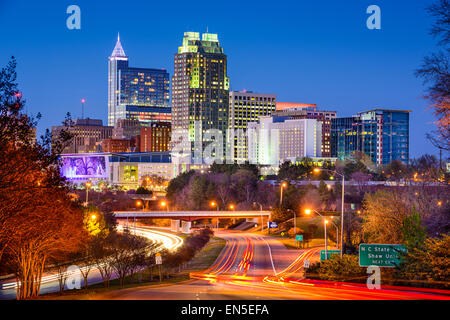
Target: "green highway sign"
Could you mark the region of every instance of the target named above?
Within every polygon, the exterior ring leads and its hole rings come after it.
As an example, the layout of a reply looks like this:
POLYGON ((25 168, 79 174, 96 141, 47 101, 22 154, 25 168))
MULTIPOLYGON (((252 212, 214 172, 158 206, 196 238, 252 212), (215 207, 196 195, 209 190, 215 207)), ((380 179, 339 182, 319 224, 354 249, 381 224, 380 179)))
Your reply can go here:
POLYGON ((320 253, 320 261, 323 261, 329 259, 331 255, 340 255, 340 250, 327 250, 327 256, 325 259, 325 250, 321 250, 320 253))
POLYGON ((296 239, 295 237, 296 241, 303 241, 303 235, 296 235, 296 239))
POLYGON ((387 267, 393 267, 397 266, 400 262, 400 252, 406 252, 407 250, 405 246, 396 244, 360 244, 359 249, 359 265, 362 267, 372 266, 387 267))

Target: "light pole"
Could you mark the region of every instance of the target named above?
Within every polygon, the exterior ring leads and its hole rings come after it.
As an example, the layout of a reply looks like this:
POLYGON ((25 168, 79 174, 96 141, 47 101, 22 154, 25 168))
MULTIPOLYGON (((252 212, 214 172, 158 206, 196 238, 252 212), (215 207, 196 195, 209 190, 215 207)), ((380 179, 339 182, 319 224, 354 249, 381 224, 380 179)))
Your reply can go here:
POLYGON ((81 99, 82 109, 82 117, 80 118, 84 119, 84 106, 86 101, 83 97, 83 99, 81 99))
MULTIPOLYGON (((217 209, 217 211, 219 211, 219 207, 217 203, 215 201, 211 201, 210 204, 211 207, 216 207, 217 209)), ((216 222, 216 228, 218 231, 219 226, 218 228, 219 222, 219 217, 215 218, 217 219, 216 222)))
MULTIPOLYGON (((336 224, 332 221, 332 224, 335 226, 336 230, 336 245, 339 250, 339 230, 336 224)), ((313 209, 307 209, 306 208, 305 213, 309 215, 312 211, 313 211, 323 218, 323 219, 327 221, 327 222, 328 224, 328 220, 326 220, 324 216, 322 215, 317 211, 313 209)), ((325 238, 325 242, 327 242, 326 240, 325 238)))
POLYGON ((255 206, 256 204, 259 205, 261 213, 261 231, 263 234, 263 214, 262 216, 263 207, 260 203, 256 202, 253 203, 255 206))
POLYGON ((338 175, 342 178, 342 182, 341 201, 341 230, 340 247, 341 245, 340 251, 340 255, 342 259, 343 253, 343 243, 344 223, 344 203, 345 183, 345 175, 341 174, 336 171, 329 170, 327 169, 316 168, 313 170, 316 174, 317 173, 321 171, 326 171, 331 172, 338 175))
MULTIPOLYGON (((141 207, 142 205, 142 211, 144 211, 144 205, 142 201, 140 200, 139 199, 136 203, 138 210, 140 205, 141 207)), ((136 216, 134 216, 134 232, 136 235, 136 216)))
MULTIPOLYGON (((235 208, 234 204, 230 204, 229 207, 230 210, 234 211, 235 209, 235 208)), ((234 217, 232 221, 233 221, 233 224, 236 223, 236 218, 234 217)))
POLYGON ((86 188, 86 206, 88 206, 88 192, 90 188, 92 185, 92 183, 90 182, 86 182, 85 186, 86 188))
POLYGON ((325 260, 329 259, 328 258, 327 251, 327 226, 328 220, 324 219, 324 229, 325 245, 325 258, 326 256, 325 260))
POLYGON ((167 202, 165 201, 161 201, 160 204, 160 206, 164 208, 165 206, 167 212, 168 210, 169 212, 169 206, 167 202))
POLYGON ((280 208, 281 208, 283 196, 283 190, 286 186, 287 188, 287 183, 285 182, 283 182, 280 186, 280 208))
POLYGON ((289 212, 290 210, 293 214, 294 216, 293 220, 294 218, 294 238, 295 238, 297 230, 296 232, 296 215, 294 210, 290 209, 286 210, 289 212))
POLYGON ((334 226, 336 229, 336 245, 338 251, 339 249, 339 229, 337 225, 332 221, 331 221, 334 226))

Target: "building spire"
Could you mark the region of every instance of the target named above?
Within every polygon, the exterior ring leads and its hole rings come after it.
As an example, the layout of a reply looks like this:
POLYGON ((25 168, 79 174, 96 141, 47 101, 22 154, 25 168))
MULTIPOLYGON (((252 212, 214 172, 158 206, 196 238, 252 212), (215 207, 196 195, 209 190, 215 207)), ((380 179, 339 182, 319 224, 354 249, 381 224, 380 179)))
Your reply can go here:
POLYGON ((111 57, 126 57, 125 53, 122 47, 120 40, 120 34, 118 33, 117 41, 114 49, 111 55, 111 57))

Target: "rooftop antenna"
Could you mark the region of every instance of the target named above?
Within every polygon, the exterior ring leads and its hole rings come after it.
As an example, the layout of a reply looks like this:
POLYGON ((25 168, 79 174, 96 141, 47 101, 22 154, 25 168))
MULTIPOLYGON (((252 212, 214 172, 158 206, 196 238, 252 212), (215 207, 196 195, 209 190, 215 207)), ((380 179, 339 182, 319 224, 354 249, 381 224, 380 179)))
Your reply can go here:
POLYGON ((208 33, 208 25, 207 28, 206 33, 208 33))
POLYGON ((84 119, 84 105, 86 101, 83 97, 81 100, 82 110, 82 115, 81 119, 84 119))

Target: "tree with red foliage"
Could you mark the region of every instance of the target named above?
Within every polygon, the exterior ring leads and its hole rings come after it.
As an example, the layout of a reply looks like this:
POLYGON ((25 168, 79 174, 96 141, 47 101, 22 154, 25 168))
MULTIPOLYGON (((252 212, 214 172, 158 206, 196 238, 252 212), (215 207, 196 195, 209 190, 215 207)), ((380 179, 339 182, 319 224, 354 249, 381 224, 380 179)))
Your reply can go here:
POLYGON ((2 272, 12 272, 16 274, 18 286, 17 299, 24 299, 37 296, 39 292, 42 274, 49 260, 55 260, 79 249, 86 235, 83 225, 83 212, 69 197, 67 188, 59 172, 58 152, 63 143, 55 139, 54 149, 50 149, 50 135, 43 136, 42 143, 38 143, 32 139, 36 119, 22 113, 24 101, 17 88, 15 67, 16 63, 13 57, 9 64, 0 71, 0 263, 2 272))

